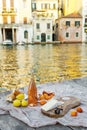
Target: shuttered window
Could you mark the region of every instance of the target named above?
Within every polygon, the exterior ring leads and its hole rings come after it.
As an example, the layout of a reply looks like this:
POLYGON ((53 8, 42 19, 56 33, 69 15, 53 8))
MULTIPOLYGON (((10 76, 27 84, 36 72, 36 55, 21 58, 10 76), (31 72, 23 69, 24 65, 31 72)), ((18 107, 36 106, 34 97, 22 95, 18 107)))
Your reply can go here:
POLYGON ((11 23, 15 23, 15 16, 11 16, 11 23))
POLYGON ((2 0, 2 7, 5 12, 6 10, 6 0, 2 0))
POLYGON ((14 0, 10 0, 10 7, 14 7, 14 0))
POLYGON ((28 31, 24 31, 24 38, 28 38, 28 31))
POLYGON ((25 25, 27 22, 27 17, 24 17, 23 21, 25 25))
POLYGON ((7 24, 7 16, 3 16, 3 24, 7 24))
POLYGON ((2 6, 5 7, 6 7, 6 0, 2 0, 2 6))

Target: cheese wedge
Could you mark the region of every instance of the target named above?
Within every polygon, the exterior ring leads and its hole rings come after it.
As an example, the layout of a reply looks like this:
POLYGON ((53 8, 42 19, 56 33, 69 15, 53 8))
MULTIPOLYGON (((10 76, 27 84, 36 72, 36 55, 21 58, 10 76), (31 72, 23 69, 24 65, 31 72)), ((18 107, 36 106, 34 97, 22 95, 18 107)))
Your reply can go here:
POLYGON ((59 106, 57 105, 62 105, 64 102, 56 100, 57 99, 52 99, 50 100, 46 103, 46 104, 41 107, 41 109, 45 110, 43 111, 48 111, 57 107, 59 106))

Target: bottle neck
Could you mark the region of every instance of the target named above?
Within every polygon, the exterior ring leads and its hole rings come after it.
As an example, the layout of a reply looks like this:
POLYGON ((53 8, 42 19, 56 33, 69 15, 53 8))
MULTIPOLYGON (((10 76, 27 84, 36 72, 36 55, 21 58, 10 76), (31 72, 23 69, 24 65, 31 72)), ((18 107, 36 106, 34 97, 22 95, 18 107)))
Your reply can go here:
POLYGON ((34 74, 32 73, 31 73, 31 78, 35 79, 34 78, 34 74))

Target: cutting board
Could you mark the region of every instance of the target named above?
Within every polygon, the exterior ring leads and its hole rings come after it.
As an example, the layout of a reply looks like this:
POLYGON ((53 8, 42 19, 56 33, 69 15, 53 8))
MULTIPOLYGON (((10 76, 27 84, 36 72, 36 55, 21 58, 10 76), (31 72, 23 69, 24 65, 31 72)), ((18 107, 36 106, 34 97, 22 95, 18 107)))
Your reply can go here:
POLYGON ((55 108, 48 111, 46 111, 42 109, 41 108, 41 112, 47 116, 56 118, 61 117, 62 117, 71 109, 80 105, 80 99, 75 97, 67 96, 69 97, 60 97, 58 100, 57 98, 58 102, 63 102, 63 104, 61 105, 59 105, 55 108), (55 112, 57 108, 60 109, 60 113, 59 114, 55 114, 57 113, 55 112))

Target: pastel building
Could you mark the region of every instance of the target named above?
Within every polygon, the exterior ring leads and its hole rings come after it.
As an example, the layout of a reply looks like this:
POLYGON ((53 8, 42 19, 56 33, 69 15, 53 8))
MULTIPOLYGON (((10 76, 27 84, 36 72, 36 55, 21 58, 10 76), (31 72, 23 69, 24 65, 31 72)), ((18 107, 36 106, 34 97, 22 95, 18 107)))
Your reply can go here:
POLYGON ((82 14, 83 18, 83 22, 82 27, 83 27, 82 34, 82 40, 83 42, 87 42, 87 0, 83 0, 83 5, 82 3, 83 7, 82 14))
POLYGON ((0 0, 0 44, 3 40, 10 39, 14 42, 20 41, 21 40, 27 42, 32 42, 33 33, 31 19, 32 18, 31 13, 31 0, 0 0))
POLYGON ((79 13, 75 12, 73 13, 72 13, 68 15, 62 17, 56 20, 56 35, 57 39, 55 40, 59 40, 59 41, 68 43, 71 42, 79 42, 77 43, 82 42, 82 17, 79 13))
POLYGON ((82 11, 82 1, 85 1, 83 0, 58 0, 60 4, 60 5, 63 9, 64 16, 74 12, 75 11, 81 13, 82 11))
POLYGON ((55 19, 59 18, 58 17, 58 0, 49 0, 51 1, 45 0, 32 0, 32 10, 33 20, 34 30, 33 28, 34 34, 34 42, 41 42, 45 41, 46 42, 50 42, 55 40, 55 33, 54 31, 55 19))
MULTIPOLYGON (((50 17, 50 15, 53 19, 54 20, 58 18, 58 0, 49 0, 51 1, 45 0, 32 0, 32 12, 37 11, 43 11, 43 15, 44 15, 44 11, 48 13, 45 14, 50 17)), ((40 14, 41 14, 41 12, 37 13, 40 14)))
POLYGON ((53 21, 52 17, 47 16, 49 17, 45 16, 47 15, 47 12, 43 12, 42 10, 42 13, 41 11, 38 12, 36 12, 36 15, 34 12, 33 21, 33 41, 37 43, 42 42, 52 42, 53 39, 52 38, 53 31, 52 27, 53 25, 53 21), (40 12, 41 12, 41 14, 40 16, 40 12))

